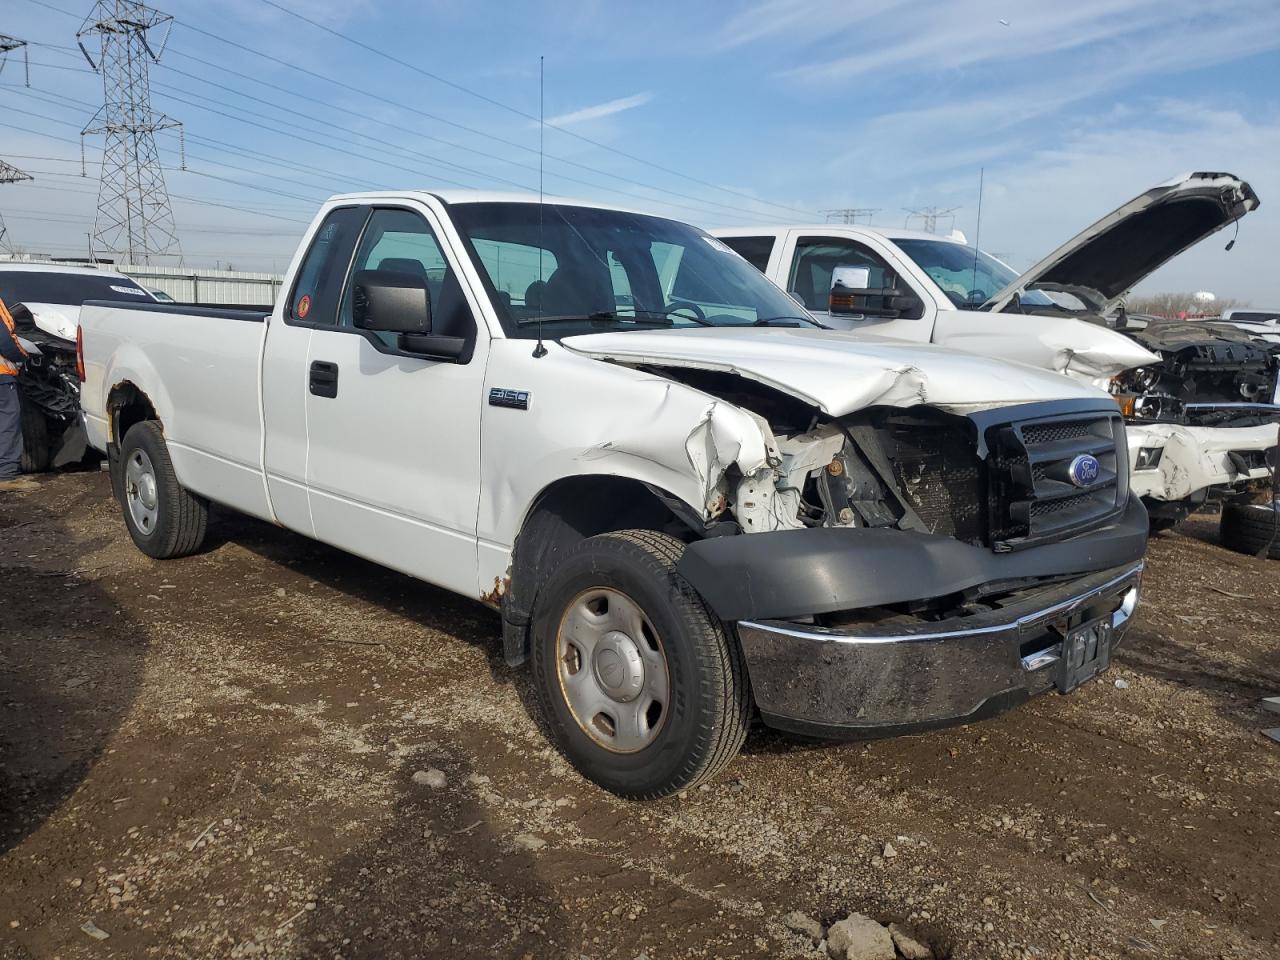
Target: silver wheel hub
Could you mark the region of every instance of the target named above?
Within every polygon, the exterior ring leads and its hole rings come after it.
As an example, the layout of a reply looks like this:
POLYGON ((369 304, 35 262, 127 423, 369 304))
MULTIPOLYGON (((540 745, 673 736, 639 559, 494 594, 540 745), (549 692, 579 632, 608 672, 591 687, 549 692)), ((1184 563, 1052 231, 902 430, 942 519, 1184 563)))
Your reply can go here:
POLYGON ((638 604, 619 591, 608 588, 593 588, 578 595, 564 612, 557 638, 557 669, 563 698, 578 726, 597 743, 611 751, 625 753, 638 751, 652 743, 665 723, 669 697, 669 674, 660 638, 638 604))
POLYGON ((124 489, 127 508, 135 528, 145 536, 153 532, 158 518, 159 508, 158 486, 153 466, 147 454, 141 450, 135 450, 126 461, 124 489))

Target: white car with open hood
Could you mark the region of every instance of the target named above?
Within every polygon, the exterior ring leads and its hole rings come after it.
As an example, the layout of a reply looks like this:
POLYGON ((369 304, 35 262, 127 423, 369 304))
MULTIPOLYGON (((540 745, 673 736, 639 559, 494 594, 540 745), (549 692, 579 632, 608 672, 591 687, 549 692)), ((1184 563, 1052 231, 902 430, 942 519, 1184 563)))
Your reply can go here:
POLYGON ((584 203, 482 194, 410 192, 334 197, 319 213, 293 262, 273 312, 91 302, 82 310, 83 404, 92 444, 109 453, 114 490, 133 541, 151 557, 176 557, 199 548, 212 500, 489 604, 501 613, 504 657, 514 665, 530 659, 548 727, 569 759, 593 780, 628 798, 660 797, 709 778, 733 757, 756 710, 771 725, 827 736, 883 734, 975 719, 1049 690, 1069 691, 1104 670, 1135 609, 1147 532, 1147 513, 1129 489, 1124 418, 1104 391, 1039 368, 821 328, 792 299, 713 237, 683 223, 584 203))
POLYGON ((1156 525, 1173 524, 1212 493, 1228 495, 1248 491, 1269 479, 1268 451, 1275 451, 1280 417, 1280 344, 1270 345, 1237 328, 1126 316, 1123 296, 1162 264, 1256 208, 1259 201, 1249 184, 1227 173, 1192 173, 1153 188, 1106 215, 1019 276, 999 260, 958 239, 907 230, 826 224, 714 230, 714 234, 790 292, 823 324, 1034 364, 1111 390, 1128 420, 1133 488, 1144 497, 1156 525))
POLYGON ((81 304, 88 299, 151 303, 155 299, 131 278, 107 269, 46 262, 0 261, 0 298, 11 311, 19 338, 28 355, 17 378, 22 411, 23 470, 30 473, 80 462, 87 452, 80 415, 79 386, 75 362, 75 341, 81 304))

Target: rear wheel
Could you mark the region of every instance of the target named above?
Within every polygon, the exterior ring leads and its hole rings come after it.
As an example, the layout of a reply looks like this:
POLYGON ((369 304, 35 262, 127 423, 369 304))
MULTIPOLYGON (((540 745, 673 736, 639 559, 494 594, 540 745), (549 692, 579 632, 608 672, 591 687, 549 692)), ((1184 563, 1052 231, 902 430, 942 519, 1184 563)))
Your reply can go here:
POLYGON ((558 747, 583 775, 616 794, 633 799, 656 799, 712 779, 736 754, 745 737, 751 712, 745 665, 735 642, 698 594, 674 571, 684 546, 679 540, 653 531, 635 530, 592 536, 576 546, 538 592, 533 623, 533 670, 542 711, 558 747))
POLYGON ((24 397, 19 390, 20 413, 23 448, 20 466, 24 473, 40 473, 49 470, 52 457, 52 447, 48 420, 40 409, 24 397))
POLYGON ((201 546, 207 530, 208 502, 185 489, 177 480, 161 431, 155 421, 145 421, 131 426, 122 441, 118 460, 113 464, 117 474, 113 479, 129 532, 136 546, 149 556, 159 559, 176 558, 194 553, 201 546))
POLYGON ((1242 553, 1257 555, 1261 553, 1273 559, 1280 559, 1280 538, 1277 534, 1277 512, 1273 504, 1239 503, 1225 503, 1223 507, 1220 523, 1220 540, 1223 546, 1242 553))

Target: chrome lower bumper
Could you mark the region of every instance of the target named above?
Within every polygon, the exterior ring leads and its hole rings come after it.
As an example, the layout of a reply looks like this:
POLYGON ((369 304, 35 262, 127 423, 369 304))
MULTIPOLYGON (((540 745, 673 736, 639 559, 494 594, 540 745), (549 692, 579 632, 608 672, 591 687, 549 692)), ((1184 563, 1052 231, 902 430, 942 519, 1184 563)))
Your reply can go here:
POLYGON ((741 621, 737 625, 757 705, 769 725, 820 736, 875 736, 978 719, 1057 686, 1062 687, 1064 630, 1095 621, 1107 623, 1110 648, 1118 644, 1137 607, 1143 563, 1137 563, 1051 586, 1021 592, 999 610, 938 622, 913 621, 897 629, 875 624, 828 628, 778 621, 741 621))

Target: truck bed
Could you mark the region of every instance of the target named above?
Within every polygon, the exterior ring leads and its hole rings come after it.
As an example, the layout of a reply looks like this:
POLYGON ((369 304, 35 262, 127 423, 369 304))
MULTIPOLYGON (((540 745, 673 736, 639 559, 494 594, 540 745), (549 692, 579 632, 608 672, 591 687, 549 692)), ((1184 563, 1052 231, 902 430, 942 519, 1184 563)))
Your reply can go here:
POLYGON ((81 398, 90 444, 106 450, 109 438, 109 391, 112 385, 143 383, 151 385, 150 397, 176 469, 197 493, 265 518, 270 516, 262 472, 263 436, 259 372, 266 329, 267 310, 181 304, 122 304, 92 300, 84 305, 80 319, 84 344, 85 379, 81 398))

